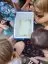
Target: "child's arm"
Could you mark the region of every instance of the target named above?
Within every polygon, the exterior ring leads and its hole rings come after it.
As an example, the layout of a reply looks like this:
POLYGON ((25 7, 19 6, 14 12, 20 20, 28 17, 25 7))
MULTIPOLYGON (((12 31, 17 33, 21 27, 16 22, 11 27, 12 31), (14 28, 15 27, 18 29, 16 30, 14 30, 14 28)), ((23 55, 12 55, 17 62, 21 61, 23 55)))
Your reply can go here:
POLYGON ((12 5, 13 3, 14 8, 18 9, 16 10, 20 9, 19 2, 19 0, 12 0, 12 5))
POLYGON ((26 2, 21 9, 22 10, 23 10, 27 7, 30 2, 30 0, 26 0, 26 2))
POLYGON ((14 9, 15 7, 18 11, 20 8, 18 3, 17 3, 13 3, 14 9))
POLYGON ((48 58, 44 57, 35 57, 33 58, 38 59, 42 61, 48 62, 48 58))
POLYGON ((27 64, 32 64, 32 60, 35 64, 46 64, 47 63, 48 64, 48 58, 42 57, 31 57, 30 60, 31 61, 27 64))

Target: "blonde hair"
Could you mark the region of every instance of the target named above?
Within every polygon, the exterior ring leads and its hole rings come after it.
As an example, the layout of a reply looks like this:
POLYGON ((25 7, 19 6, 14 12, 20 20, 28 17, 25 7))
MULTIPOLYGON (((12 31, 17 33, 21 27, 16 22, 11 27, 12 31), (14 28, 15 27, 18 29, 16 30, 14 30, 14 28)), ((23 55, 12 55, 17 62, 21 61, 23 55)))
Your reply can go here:
POLYGON ((13 49, 11 43, 7 40, 6 39, 2 39, 1 41, 0 39, 0 64, 5 64, 9 61, 11 60, 12 53, 13 49))
POLYGON ((35 5, 37 8, 40 8, 38 9, 44 12, 48 12, 48 0, 36 0, 35 5))

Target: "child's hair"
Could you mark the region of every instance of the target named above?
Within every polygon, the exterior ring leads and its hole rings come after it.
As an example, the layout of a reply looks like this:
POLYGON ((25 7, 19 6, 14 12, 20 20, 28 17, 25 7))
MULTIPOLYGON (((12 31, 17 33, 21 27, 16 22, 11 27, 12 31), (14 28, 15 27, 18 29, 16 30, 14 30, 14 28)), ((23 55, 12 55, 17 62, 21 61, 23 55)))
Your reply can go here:
POLYGON ((32 44, 33 44, 43 49, 44 49, 48 48, 48 30, 46 30, 41 28, 32 33, 31 38, 31 40, 32 44))
POLYGON ((10 0, 3 0, 3 1, 8 3, 9 4, 13 6, 12 1, 10 0))
MULTIPOLYGON (((5 20, 6 21, 5 23, 8 26, 12 28, 11 24, 10 24, 10 21, 7 20, 7 21, 5 20)), ((4 20, 4 19, 3 20, 4 20)))
POLYGON ((36 7, 40 9, 40 10, 44 12, 48 12, 48 0, 36 0, 35 5, 36 7))
POLYGON ((1 39, 0 42, 0 64, 5 64, 11 60, 11 58, 13 50, 11 43, 7 40, 5 39, 1 39))

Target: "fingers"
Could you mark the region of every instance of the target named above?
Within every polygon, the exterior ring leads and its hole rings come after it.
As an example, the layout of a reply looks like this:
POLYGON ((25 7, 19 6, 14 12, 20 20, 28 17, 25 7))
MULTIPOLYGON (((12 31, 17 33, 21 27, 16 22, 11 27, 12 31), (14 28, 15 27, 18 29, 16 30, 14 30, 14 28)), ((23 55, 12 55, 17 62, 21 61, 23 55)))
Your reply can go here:
POLYGON ((1 24, 3 24, 7 21, 3 20, 2 19, 1 24))
POLYGON ((34 62, 36 64, 40 63, 39 62, 39 61, 32 57, 31 56, 30 61, 28 64, 32 64, 34 62))
POLYGON ((40 57, 34 57, 35 59, 39 59, 39 60, 47 62, 48 60, 48 58, 40 57))
POLYGON ((7 28, 8 30, 8 26, 0 24, 0 26, 1 28, 6 30, 7 28))
POLYGON ((48 58, 42 57, 31 57, 30 60, 31 61, 27 64, 34 64, 32 63, 38 64, 40 62, 37 60, 48 62, 48 58))

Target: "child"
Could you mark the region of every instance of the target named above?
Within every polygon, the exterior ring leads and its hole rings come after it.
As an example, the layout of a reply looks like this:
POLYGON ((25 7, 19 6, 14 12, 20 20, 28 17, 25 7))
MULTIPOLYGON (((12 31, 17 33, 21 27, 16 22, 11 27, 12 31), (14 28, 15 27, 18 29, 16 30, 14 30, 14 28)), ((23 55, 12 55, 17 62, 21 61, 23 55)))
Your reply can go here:
POLYGON ((34 9, 35 13, 35 21, 38 23, 42 24, 44 27, 44 28, 48 30, 48 0, 36 0, 35 4, 34 5, 35 11, 34 9))
MULTIPOLYGON (((24 42, 20 41, 21 42, 17 42, 13 45, 14 51, 13 50, 12 60, 8 63, 11 64, 22 64, 21 55, 24 48, 25 47, 24 42)), ((13 42, 12 41, 12 43, 13 43, 13 42)))
POLYGON ((41 28, 39 29, 38 29, 32 33, 31 38, 31 44, 32 42, 31 46, 27 45, 29 46, 27 50, 25 51, 28 53, 28 57, 30 54, 31 56, 30 60, 28 64, 48 64, 48 30, 46 30, 42 28, 41 28), (31 53, 30 51, 31 49, 31 53), (30 48, 31 47, 33 48, 30 48))
POLYGON ((11 0, 8 0, 0 2, 0 12, 6 21, 7 20, 14 22, 14 21, 16 14, 16 10, 12 5, 7 2, 11 0))
POLYGON ((1 19, 0 28, 4 29, 3 30, 2 32, 3 34, 8 36, 9 34, 9 36, 13 34, 13 28, 10 24, 10 21, 7 21, 3 19, 2 21, 1 19))
POLYGON ((11 24, 10 25, 10 21, 4 20, 2 15, 0 15, 0 34, 3 33, 3 34, 8 36, 9 34, 9 36, 13 34, 13 28, 11 24))
POLYGON ((5 39, 1 39, 0 42, 0 64, 4 64, 8 63, 11 59, 12 54, 13 50, 11 43, 7 40, 5 39))
POLYGON ((44 48, 42 49, 48 48, 48 30, 42 29, 44 28, 40 28, 38 29, 32 33, 31 38, 32 45, 36 45, 40 47, 38 48, 44 48))
MULTIPOLYGON (((32 33, 31 38, 32 45, 36 47, 35 48, 42 50, 42 52, 43 52, 45 57, 37 57, 35 58, 43 61, 47 61, 48 63, 48 30, 43 29, 40 29, 36 30, 36 31, 32 33)), ((40 51, 40 53, 41 53, 41 52, 40 51)), ((43 64, 44 64, 44 63, 43 62, 43 64)))

